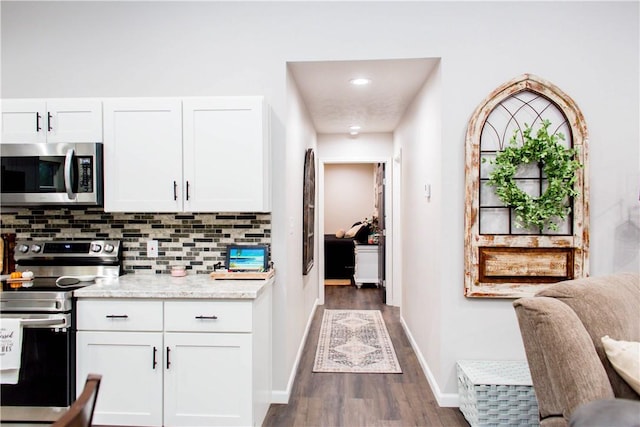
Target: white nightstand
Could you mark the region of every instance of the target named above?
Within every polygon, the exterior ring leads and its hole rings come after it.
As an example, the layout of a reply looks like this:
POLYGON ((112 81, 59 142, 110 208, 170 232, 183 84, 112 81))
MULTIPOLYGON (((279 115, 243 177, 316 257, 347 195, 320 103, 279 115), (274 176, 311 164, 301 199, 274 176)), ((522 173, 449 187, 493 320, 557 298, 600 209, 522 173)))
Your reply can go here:
POLYGON ((378 245, 358 244, 354 242, 355 246, 355 265, 354 280, 357 287, 360 288, 363 283, 373 283, 377 286, 379 286, 378 270, 378 245))

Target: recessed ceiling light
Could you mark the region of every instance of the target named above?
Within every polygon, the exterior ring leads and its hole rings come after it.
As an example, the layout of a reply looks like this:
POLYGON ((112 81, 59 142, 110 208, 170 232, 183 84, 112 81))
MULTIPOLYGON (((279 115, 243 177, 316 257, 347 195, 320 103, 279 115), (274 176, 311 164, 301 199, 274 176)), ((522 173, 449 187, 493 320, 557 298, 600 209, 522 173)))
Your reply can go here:
POLYGON ((352 85, 361 86, 371 83, 371 79, 365 78, 354 78, 350 80, 350 82, 352 85))
POLYGON ((351 127, 350 125, 350 130, 353 131, 357 131, 361 129, 361 126, 357 125, 352 125, 351 127))

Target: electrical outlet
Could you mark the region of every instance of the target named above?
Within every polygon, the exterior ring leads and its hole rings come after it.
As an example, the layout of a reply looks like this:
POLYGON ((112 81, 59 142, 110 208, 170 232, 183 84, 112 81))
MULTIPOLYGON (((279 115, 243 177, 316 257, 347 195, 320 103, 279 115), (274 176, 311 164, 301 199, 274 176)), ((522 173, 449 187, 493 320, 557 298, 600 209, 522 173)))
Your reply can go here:
POLYGON ((147 241, 147 257, 151 258, 155 258, 158 257, 158 241, 156 240, 151 240, 147 241))

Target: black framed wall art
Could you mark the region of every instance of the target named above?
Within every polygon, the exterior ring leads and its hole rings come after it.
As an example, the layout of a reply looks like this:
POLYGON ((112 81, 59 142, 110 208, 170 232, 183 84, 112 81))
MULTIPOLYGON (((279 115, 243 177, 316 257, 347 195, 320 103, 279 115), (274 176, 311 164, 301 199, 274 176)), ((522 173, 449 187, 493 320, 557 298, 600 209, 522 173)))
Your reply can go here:
POLYGON ((303 192, 303 275, 307 275, 313 266, 314 262, 314 240, 315 218, 315 161, 313 149, 306 149, 304 165, 303 192))

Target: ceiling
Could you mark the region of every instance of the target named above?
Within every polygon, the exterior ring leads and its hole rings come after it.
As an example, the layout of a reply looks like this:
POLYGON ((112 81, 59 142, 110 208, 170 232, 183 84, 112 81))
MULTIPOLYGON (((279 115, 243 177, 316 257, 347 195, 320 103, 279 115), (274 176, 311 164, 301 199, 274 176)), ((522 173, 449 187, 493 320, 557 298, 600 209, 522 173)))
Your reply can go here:
POLYGON ((410 104, 439 60, 426 59, 400 59, 347 61, 291 62, 289 66, 311 118, 317 133, 349 133, 352 125, 361 125, 360 133, 393 132, 410 104), (355 86, 350 83, 350 79, 364 77, 371 79, 371 83, 364 86, 355 86))

